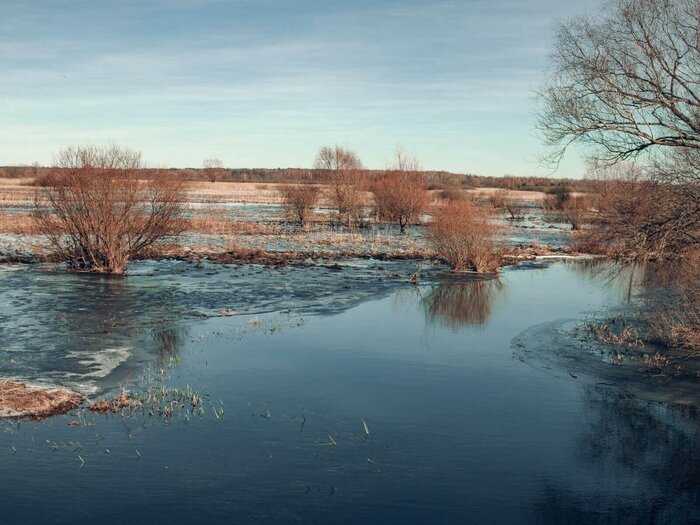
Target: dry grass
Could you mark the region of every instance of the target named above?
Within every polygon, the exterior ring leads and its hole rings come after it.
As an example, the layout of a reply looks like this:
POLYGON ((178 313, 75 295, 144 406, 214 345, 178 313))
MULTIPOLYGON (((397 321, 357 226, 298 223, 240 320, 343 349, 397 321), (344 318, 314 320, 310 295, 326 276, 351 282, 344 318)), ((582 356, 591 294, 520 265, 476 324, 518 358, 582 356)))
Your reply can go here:
POLYGON ((280 225, 251 221, 241 221, 231 220, 219 215, 190 218, 186 220, 184 226, 184 233, 212 234, 217 235, 280 235, 280 225))
POLYGON ((64 414, 79 407, 83 399, 81 395, 67 390, 56 388, 44 388, 6 380, 0 382, 0 417, 42 419, 57 415, 64 414))
POLYGON ((492 195, 499 192, 506 192, 499 194, 505 199, 510 201, 531 202, 544 202, 546 197, 545 192, 533 191, 505 190, 501 188, 479 188, 467 190, 468 193, 472 195, 477 199, 486 201, 490 201, 492 195))
POLYGON ((124 410, 137 408, 141 406, 141 402, 139 400, 129 396, 129 392, 124 388, 122 388, 120 395, 108 401, 99 401, 90 404, 89 409, 93 412, 101 414, 114 414, 122 412, 124 410))
MULTIPOLYGON (((281 204, 279 189, 282 183, 219 182, 198 181, 183 183, 188 202, 215 203, 281 204)), ((32 187, 33 179, 0 178, 0 204, 15 205, 32 205, 34 191, 32 187)), ((524 202, 544 202, 546 193, 536 191, 506 190, 508 200, 524 202)), ((483 188, 451 191, 445 197, 459 195, 459 199, 468 198, 476 198, 482 200, 488 200, 489 195, 500 190, 500 188, 483 188)), ((318 184, 324 190, 318 205, 326 207, 332 206, 332 202, 328 197, 328 185, 318 184)), ((368 202, 372 200, 370 192, 364 192, 363 199, 368 202)), ((440 194, 440 191, 431 191, 430 194, 440 194)))
POLYGON ((279 204, 281 201, 277 188, 279 184, 257 184, 234 182, 189 182, 185 184, 185 191, 189 202, 217 203, 228 202, 259 204, 279 204))
POLYGON ((613 322, 611 323, 589 323, 588 328, 591 333, 599 343, 609 345, 635 346, 640 347, 644 346, 643 340, 637 329, 623 322, 613 322))
POLYGON ((39 230, 36 221, 32 215, 28 214, 14 214, 12 215, 0 215, 0 233, 4 233, 22 235, 35 235, 39 234, 39 230))

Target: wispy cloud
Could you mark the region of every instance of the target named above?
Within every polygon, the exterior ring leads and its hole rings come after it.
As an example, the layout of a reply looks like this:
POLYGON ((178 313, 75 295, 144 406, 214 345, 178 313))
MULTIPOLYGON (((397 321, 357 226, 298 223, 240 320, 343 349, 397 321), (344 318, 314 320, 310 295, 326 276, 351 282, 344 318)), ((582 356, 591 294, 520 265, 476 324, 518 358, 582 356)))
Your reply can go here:
POLYGON ((154 164, 195 165, 215 153, 232 165, 284 166, 309 164, 318 145, 339 141, 357 149, 367 164, 381 166, 398 141, 414 150, 426 167, 493 174, 534 172, 539 168, 530 162, 538 146, 532 132, 531 92, 539 84, 553 19, 575 11, 553 0, 448 1, 426 2, 398 0, 339 2, 257 0, 219 1, 172 0, 91 2, 67 0, 26 2, 4 1, 0 31, 0 164, 50 160, 52 151, 65 142, 119 140, 143 150, 154 164))

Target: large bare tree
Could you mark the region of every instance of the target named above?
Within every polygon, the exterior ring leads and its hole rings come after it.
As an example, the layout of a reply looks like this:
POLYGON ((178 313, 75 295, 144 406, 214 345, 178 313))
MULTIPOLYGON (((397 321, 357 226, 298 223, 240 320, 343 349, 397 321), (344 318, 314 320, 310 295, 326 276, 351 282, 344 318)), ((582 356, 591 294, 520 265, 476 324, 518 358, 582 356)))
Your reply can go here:
POLYGON ((539 124, 547 143, 554 148, 549 159, 558 161, 570 144, 578 143, 594 146, 596 155, 611 161, 630 159, 655 146, 700 149, 700 3, 696 0, 617 0, 609 3, 598 17, 579 17, 560 25, 551 57, 552 70, 547 84, 540 93, 544 105, 539 124))
POLYGON ((601 181, 602 219, 599 224, 608 238, 636 258, 676 256, 700 244, 700 2, 696 0, 611 0, 597 16, 578 17, 560 25, 551 58, 552 70, 540 96, 543 107, 538 124, 550 149, 547 159, 556 164, 572 144, 582 144, 604 169, 617 163, 633 160, 643 166, 633 177, 612 175, 601 181))

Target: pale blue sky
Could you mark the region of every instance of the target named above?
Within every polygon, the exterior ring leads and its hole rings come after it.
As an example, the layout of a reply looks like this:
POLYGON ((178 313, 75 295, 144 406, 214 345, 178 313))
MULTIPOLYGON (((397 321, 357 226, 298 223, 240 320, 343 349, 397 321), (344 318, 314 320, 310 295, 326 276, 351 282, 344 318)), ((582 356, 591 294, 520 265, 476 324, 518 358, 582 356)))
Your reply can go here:
MULTIPOLYGON (((121 143, 142 151, 149 165, 199 167, 205 158, 219 157, 230 167, 309 167, 320 145, 337 143, 355 149, 369 168, 384 168, 398 143, 420 159, 425 168, 493 175, 526 175, 551 173, 536 163, 541 146, 535 132, 533 91, 540 84, 556 20, 596 8, 599 0, 568 2, 552 0, 374 0, 289 0, 124 0, 102 1, 46 0, 0 0, 0 165, 50 163, 54 152, 68 143, 121 143)), ((584 170, 577 154, 569 154, 556 176, 580 176, 584 170)))

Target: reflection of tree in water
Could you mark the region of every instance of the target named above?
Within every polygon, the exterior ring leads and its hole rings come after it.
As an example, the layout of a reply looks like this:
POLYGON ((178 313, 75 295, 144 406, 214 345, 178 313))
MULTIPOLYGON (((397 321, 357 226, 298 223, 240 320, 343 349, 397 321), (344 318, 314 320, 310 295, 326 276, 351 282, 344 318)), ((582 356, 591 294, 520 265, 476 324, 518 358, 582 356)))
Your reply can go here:
POLYGON ((425 310, 429 323, 438 323, 454 329, 464 326, 478 326, 484 324, 491 316, 495 305, 506 296, 506 288, 502 281, 497 278, 484 279, 480 278, 463 281, 444 282, 434 287, 422 299, 422 304, 425 310))
POLYGON ((548 523, 684 523, 697 522, 700 518, 700 424, 695 408, 672 408, 662 404, 646 403, 626 394, 608 388, 590 388, 585 394, 588 411, 592 416, 592 423, 582 431, 578 449, 581 462, 573 475, 592 482, 575 484, 561 480, 546 480, 541 488, 533 509, 540 521, 548 523))
POLYGON ((586 258, 570 260, 564 262, 571 271, 580 277, 585 279, 599 282, 617 291, 618 295, 627 302, 631 302, 634 293, 639 291, 639 288, 644 279, 646 265, 634 264, 620 264, 605 258, 586 258))
POLYGON ((3 283, 9 287, 0 291, 0 299, 12 307, 0 320, 3 331, 3 346, 0 350, 0 371, 7 376, 33 378, 62 382, 86 379, 100 381, 118 367, 128 367, 130 359, 140 363, 156 354, 176 352, 181 338, 177 334, 180 314, 173 305, 168 288, 154 283, 126 278, 117 279, 87 274, 76 275, 59 273, 22 271, 4 275, 3 283))
POLYGON ((618 264, 598 259, 577 261, 570 263, 570 268, 579 275, 606 282, 609 286, 618 288, 622 296, 636 307, 643 315, 638 319, 646 325, 646 337, 653 342, 694 351, 700 348, 700 277, 700 260, 696 257, 688 257, 682 260, 633 264, 618 264))
POLYGON ((153 327, 151 331, 153 339, 157 342, 156 352, 157 364, 162 365, 169 363, 178 356, 181 347, 186 334, 186 328, 177 323, 169 322, 165 322, 153 327))
POLYGON ((89 351, 91 347, 99 349, 106 344, 132 344, 146 335, 148 350, 154 350, 158 353, 172 354, 180 344, 181 338, 179 331, 179 312, 170 306, 168 290, 158 287, 134 285, 129 279, 87 275, 83 276, 83 281, 76 285, 78 290, 66 289, 62 290, 61 299, 63 314, 63 333, 70 340, 81 339, 84 344, 80 346, 89 351), (148 344, 149 340, 155 344, 148 344))

